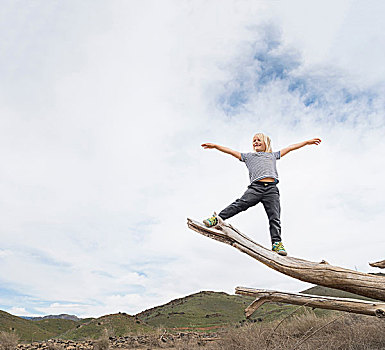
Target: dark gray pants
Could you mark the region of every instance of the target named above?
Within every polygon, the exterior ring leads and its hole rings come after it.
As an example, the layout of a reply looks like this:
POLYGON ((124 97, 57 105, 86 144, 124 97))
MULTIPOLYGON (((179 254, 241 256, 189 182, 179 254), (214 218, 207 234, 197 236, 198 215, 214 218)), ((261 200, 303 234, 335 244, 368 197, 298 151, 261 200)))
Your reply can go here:
POLYGON ((219 213, 220 217, 225 220, 261 202, 263 205, 269 220, 269 226, 272 243, 281 241, 280 205, 280 197, 278 187, 273 183, 264 183, 256 181, 248 185, 248 188, 241 198, 235 201, 219 213))

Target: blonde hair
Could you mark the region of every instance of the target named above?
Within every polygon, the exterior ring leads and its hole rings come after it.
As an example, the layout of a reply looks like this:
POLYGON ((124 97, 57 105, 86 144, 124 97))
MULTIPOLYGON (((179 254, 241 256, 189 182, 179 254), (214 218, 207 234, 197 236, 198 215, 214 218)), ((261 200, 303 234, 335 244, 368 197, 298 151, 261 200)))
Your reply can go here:
POLYGON ((266 135, 262 133, 256 133, 253 138, 255 137, 259 137, 260 138, 264 141, 266 148, 265 147, 265 152, 272 153, 271 138, 266 135))

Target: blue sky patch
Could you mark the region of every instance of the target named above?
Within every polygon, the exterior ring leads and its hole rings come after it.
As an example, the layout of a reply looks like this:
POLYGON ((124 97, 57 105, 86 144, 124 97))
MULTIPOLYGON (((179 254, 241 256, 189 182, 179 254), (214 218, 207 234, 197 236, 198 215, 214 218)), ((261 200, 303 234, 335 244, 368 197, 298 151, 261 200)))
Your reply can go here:
MULTIPOLYGON (((232 78, 225 84, 223 89, 217 97, 217 103, 227 116, 235 116, 241 114, 252 100, 257 100, 261 94, 262 90, 266 93, 267 89, 278 87, 282 97, 286 94, 295 101, 303 105, 303 112, 311 109, 324 111, 326 120, 331 119, 339 123, 343 123, 349 120, 353 122, 354 118, 347 115, 361 112, 362 116, 373 111, 376 93, 370 89, 359 90, 356 86, 344 81, 343 76, 332 67, 322 71, 298 73, 302 63, 300 54, 283 45, 279 32, 269 25, 258 32, 258 39, 244 51, 243 56, 237 58, 232 66, 232 78), (360 105, 359 110, 355 104, 360 105), (342 106, 348 106, 349 110, 342 106)), ((286 104, 281 108, 287 108, 286 104)))

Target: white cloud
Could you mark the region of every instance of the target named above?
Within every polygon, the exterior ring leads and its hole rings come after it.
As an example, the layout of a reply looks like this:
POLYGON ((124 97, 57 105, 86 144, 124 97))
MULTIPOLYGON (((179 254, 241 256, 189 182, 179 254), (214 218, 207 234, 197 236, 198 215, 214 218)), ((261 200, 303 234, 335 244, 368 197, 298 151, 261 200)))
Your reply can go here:
MULTIPOLYGON (((312 260, 324 259, 332 263, 367 271, 367 261, 379 259, 377 246, 385 244, 378 233, 385 202, 377 196, 384 188, 380 181, 385 171, 381 155, 383 147, 383 87, 364 73, 358 79, 349 74, 356 62, 346 63, 345 71, 331 61, 330 48, 343 20, 349 23, 345 10, 351 3, 321 7, 324 15, 331 12, 333 24, 324 32, 324 23, 315 21, 300 41, 298 35, 310 24, 299 12, 300 4, 293 6, 292 12, 270 7, 272 2, 206 2, 170 1, 118 2, 85 6, 68 3, 59 7, 40 3, 34 8, 24 8, 21 15, 13 4, 8 19, 2 19, 1 27, 11 31, 15 40, 7 42, 7 55, 1 56, 1 63, 11 71, 0 85, 1 91, 7 91, 0 103, 0 132, 1 237, 4 250, 0 251, 2 284, 20 293, 28 291, 30 298, 14 296, 40 313, 75 313, 79 316, 95 316, 120 311, 133 313, 200 290, 234 291, 236 285, 296 291, 307 285, 282 276, 233 249, 199 236, 186 228, 186 217, 201 218, 221 209, 244 192, 249 177, 243 164, 213 151, 202 150, 199 145, 206 140, 248 151, 253 132, 261 130, 271 135, 275 149, 316 135, 323 138, 323 145, 298 151, 280 161, 283 233, 290 254, 312 260), (247 98, 231 110, 223 102, 243 84, 247 98), (265 65, 252 58, 256 50, 267 55, 265 65), (23 17, 32 20, 28 36, 23 35, 23 17), (274 70, 262 83, 257 81, 267 66, 274 70), (305 84, 304 91, 288 87, 294 83, 305 84), (274 71, 279 66, 287 71, 274 78, 274 71), (273 40, 277 47, 269 53, 267 47, 273 40), (320 97, 322 103, 304 103, 320 97), (359 244, 360 258, 354 253, 359 244)), ((262 207, 252 209, 232 219, 232 223, 264 245, 269 245, 267 222, 262 207)), ((3 308, 11 309, 23 303, 13 300, 3 308)))
POLYGON ((12 253, 12 252, 8 250, 2 250, 4 249, 0 250, 0 258, 3 258, 11 255, 12 253))
POLYGON ((288 2, 277 2, 272 5, 271 10, 275 19, 283 27, 283 38, 286 43, 296 47, 300 47, 305 66, 319 65, 324 66, 336 66, 346 71, 350 80, 358 81, 361 86, 383 82, 385 75, 382 63, 383 55, 384 38, 382 34, 383 28, 383 23, 381 15, 385 9, 382 1, 376 0, 365 3, 354 0, 342 0, 337 2, 329 0, 315 3, 304 0, 295 0, 288 2))
POLYGON ((33 317, 38 315, 29 312, 23 307, 13 307, 7 311, 12 315, 21 316, 26 316, 33 317))

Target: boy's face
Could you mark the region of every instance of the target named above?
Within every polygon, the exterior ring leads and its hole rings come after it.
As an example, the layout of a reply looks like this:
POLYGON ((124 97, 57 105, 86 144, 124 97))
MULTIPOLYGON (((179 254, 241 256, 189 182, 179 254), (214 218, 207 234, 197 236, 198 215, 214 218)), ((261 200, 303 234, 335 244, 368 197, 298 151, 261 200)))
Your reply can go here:
POLYGON ((256 134, 253 138, 253 149, 257 152, 264 152, 266 148, 266 146, 262 138, 257 135, 256 134))

